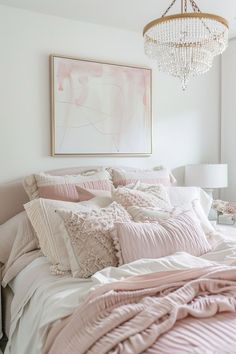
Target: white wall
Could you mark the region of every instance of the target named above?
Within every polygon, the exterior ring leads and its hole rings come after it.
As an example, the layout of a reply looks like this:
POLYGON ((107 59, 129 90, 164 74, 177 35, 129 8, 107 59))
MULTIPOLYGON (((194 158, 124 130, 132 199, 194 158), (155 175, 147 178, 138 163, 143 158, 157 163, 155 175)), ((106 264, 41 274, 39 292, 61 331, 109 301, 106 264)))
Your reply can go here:
POLYGON ((221 161, 224 163, 228 163, 229 175, 229 187, 221 191, 221 197, 226 200, 232 201, 236 202, 236 38, 230 41, 227 51, 223 54, 222 59, 222 116, 221 114, 222 120, 221 153, 221 161))
MULTIPOLYGON (((149 65, 149 60, 144 56, 142 35, 134 32, 124 31, 96 25, 74 21, 16 9, 9 7, 0 6, 0 95, 1 99, 0 108, 0 182, 8 181, 36 171, 72 166, 90 164, 97 164, 128 165, 146 167, 162 164, 175 169, 189 163, 210 162, 217 162, 219 157, 219 60, 215 61, 213 69, 208 73, 191 82, 187 91, 183 94, 179 81, 166 75, 153 72, 153 84, 154 152, 151 157, 137 158, 99 158, 95 157, 61 158, 50 157, 50 114, 49 85, 49 54, 58 54, 84 58, 89 58, 120 63, 144 65, 149 65)), ((175 171, 181 180, 183 169, 175 171)))

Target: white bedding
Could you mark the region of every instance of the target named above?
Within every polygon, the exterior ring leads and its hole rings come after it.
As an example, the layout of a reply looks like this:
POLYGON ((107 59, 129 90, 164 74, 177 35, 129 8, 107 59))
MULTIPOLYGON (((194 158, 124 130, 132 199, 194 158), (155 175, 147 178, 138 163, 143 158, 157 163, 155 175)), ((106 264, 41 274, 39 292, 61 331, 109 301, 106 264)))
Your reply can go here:
POLYGON ((45 341, 49 327, 53 322, 72 313, 75 308, 82 302, 84 298, 92 288, 102 283, 112 282, 129 276, 154 272, 159 271, 167 271, 173 269, 180 269, 198 267, 204 267, 220 263, 229 265, 236 261, 236 241, 231 241, 223 240, 219 235, 218 239, 211 240, 215 245, 213 251, 201 257, 195 257, 188 254, 180 252, 173 255, 159 259, 144 259, 116 268, 109 267, 95 274, 92 278, 87 280, 72 278, 69 276, 59 276, 51 275, 49 269, 50 265, 45 257, 38 258, 25 268, 14 280, 11 284, 11 286, 15 294, 12 306, 12 320, 10 332, 10 337, 5 354, 42 354, 45 341))

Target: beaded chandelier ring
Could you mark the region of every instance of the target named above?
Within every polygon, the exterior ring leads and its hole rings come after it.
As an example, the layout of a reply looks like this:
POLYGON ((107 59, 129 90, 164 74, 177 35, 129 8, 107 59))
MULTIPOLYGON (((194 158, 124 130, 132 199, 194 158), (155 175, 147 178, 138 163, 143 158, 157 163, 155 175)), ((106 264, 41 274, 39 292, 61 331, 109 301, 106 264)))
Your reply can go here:
POLYGON ((188 82, 191 78, 206 72, 211 68, 214 57, 220 54, 226 49, 228 42, 228 22, 222 17, 215 15, 201 12, 199 8, 194 0, 181 0, 181 13, 166 16, 177 0, 173 0, 172 2, 161 18, 156 19, 146 25, 143 30, 145 54, 156 63, 159 70, 179 78, 181 80, 183 90, 185 90, 188 82), (188 2, 189 2, 192 12, 188 11, 188 2))

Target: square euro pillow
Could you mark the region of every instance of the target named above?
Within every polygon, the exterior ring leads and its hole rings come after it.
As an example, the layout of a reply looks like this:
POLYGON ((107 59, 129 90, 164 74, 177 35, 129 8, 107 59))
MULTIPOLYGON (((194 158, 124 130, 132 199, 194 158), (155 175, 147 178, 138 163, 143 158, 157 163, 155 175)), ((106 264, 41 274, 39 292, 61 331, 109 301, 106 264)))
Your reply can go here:
POLYGON ((175 183, 176 181, 174 177, 170 172, 168 169, 164 168, 155 169, 151 170, 141 170, 139 169, 130 171, 126 171, 125 169, 120 168, 116 168, 112 170, 112 175, 113 183, 115 187, 121 186, 125 186, 132 183, 136 183, 138 181, 149 184, 161 184, 167 186, 169 186, 175 183))
POLYGON ((189 211, 162 221, 158 223, 137 223, 133 222, 127 223, 116 223, 111 233, 117 252, 117 256, 119 260, 119 265, 129 263, 142 258, 159 258, 173 254, 177 252, 187 252, 195 256, 200 256, 210 251, 211 247, 207 240, 201 227, 193 212, 189 211))
POLYGON ((198 200, 206 216, 208 217, 212 204, 212 199, 205 191, 198 187, 180 187, 170 186, 172 187, 167 187, 167 190, 171 204, 175 207, 180 207, 185 206, 189 204, 194 200, 198 200))
POLYGON ((115 250, 112 239, 110 235, 110 231, 114 226, 115 222, 130 222, 130 216, 123 207, 115 202, 114 202, 106 208, 104 208, 93 210, 69 211, 60 209, 57 212, 61 217, 64 222, 67 231, 64 235, 66 245, 69 256, 71 270, 74 277, 87 278, 91 276, 96 272, 108 266, 117 266, 118 263, 115 250))
POLYGON ((94 170, 85 172, 75 175, 53 176, 48 174, 42 173, 29 176, 24 179, 23 184, 26 192, 31 200, 38 198, 44 198, 49 199, 66 201, 73 202, 77 202, 81 201, 80 196, 76 187, 81 187, 88 190, 103 191, 111 191, 112 186, 111 177, 108 171, 104 169, 98 171, 94 170))
POLYGON ((64 240, 64 236, 67 232, 63 221, 55 210, 61 208, 70 211, 89 210, 108 206, 111 202, 111 198, 104 197, 96 197, 89 201, 78 203, 74 203, 54 200, 39 198, 32 201, 24 205, 26 211, 36 233, 42 251, 51 263, 51 272, 54 274, 63 274, 71 271, 70 262, 64 240))
POLYGON ((142 190, 138 190, 136 187, 132 188, 126 187, 119 187, 113 190, 112 195, 113 200, 122 205, 126 209, 131 206, 148 207, 156 207, 166 209, 170 208, 171 206, 168 194, 165 187, 161 185, 152 185, 142 184, 142 190))
POLYGON ((51 272, 54 274, 62 274, 66 273, 70 271, 70 264, 68 255, 64 241, 63 235, 66 231, 64 224, 59 216, 55 211, 58 208, 62 208, 70 210, 77 210, 83 208, 80 204, 60 201, 40 198, 32 201, 24 205, 24 207, 36 233, 39 241, 39 244, 43 253, 48 259, 52 265, 51 268, 51 272))

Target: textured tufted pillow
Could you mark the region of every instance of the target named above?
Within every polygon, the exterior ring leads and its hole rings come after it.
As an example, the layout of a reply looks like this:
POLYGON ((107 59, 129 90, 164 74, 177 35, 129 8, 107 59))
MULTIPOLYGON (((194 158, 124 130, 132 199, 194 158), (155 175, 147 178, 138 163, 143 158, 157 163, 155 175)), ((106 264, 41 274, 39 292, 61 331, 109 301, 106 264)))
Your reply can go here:
POLYGON ((57 210, 57 211, 64 221, 67 231, 64 235, 71 266, 73 277, 88 278, 96 272, 108 266, 117 266, 117 260, 112 239, 110 235, 110 231, 114 226, 114 222, 126 222, 130 221, 130 216, 123 207, 115 202, 113 202, 109 207, 100 209, 87 211, 75 211, 57 210))
POLYGON ((119 187, 112 192, 113 201, 114 199, 118 203, 120 203, 123 207, 127 208, 132 206, 147 207, 157 207, 161 208, 166 209, 170 208, 171 206, 167 192, 164 186, 160 185, 152 186, 144 190, 133 189, 126 187, 119 187))

